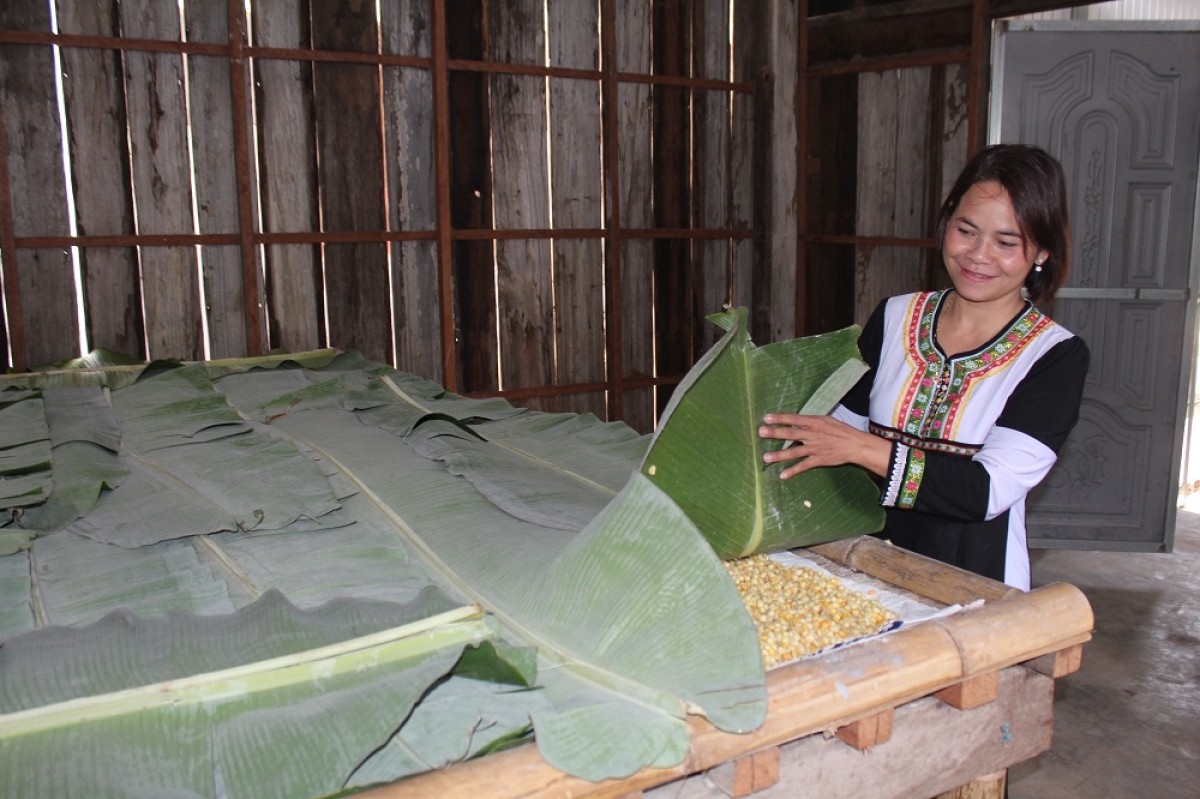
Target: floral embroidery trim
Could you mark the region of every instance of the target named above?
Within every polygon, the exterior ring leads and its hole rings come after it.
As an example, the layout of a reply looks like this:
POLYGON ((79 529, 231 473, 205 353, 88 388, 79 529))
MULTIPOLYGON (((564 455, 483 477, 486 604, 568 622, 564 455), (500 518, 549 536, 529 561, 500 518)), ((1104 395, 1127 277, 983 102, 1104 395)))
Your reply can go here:
POLYGON ((902 509, 913 509, 925 468, 925 451, 915 448, 908 448, 907 464, 896 505, 902 509))
POLYGON ((896 423, 908 434, 925 439, 947 439, 952 437, 958 414, 975 381, 1006 368, 1020 352, 1054 323, 1032 305, 988 346, 966 357, 947 359, 935 345, 933 331, 938 311, 947 293, 943 291, 916 294, 909 304, 905 346, 914 371, 897 409, 896 423))
POLYGON ((885 507, 895 507, 897 502, 903 479, 908 456, 909 447, 897 442, 893 447, 891 468, 883 496, 881 498, 880 504, 885 507))

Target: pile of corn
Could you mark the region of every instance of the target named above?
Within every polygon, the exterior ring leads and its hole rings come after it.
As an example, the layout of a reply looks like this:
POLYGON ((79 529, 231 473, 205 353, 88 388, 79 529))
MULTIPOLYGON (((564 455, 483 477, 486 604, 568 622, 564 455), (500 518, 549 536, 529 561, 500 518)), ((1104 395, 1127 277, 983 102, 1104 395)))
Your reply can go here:
POLYGON ((838 580, 811 568, 786 566, 764 554, 724 562, 756 626, 765 667, 769 669, 776 665, 805 656, 843 641, 875 633, 897 617, 877 600, 848 589, 838 580))

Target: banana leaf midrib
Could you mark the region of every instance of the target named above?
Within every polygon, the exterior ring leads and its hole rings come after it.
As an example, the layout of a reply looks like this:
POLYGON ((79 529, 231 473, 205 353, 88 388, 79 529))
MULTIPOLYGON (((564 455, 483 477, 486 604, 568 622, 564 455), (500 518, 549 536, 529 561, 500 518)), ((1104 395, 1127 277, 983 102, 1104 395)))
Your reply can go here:
MULTIPOLYGON (((312 681, 320 663, 328 660, 333 667, 337 658, 344 656, 369 658, 372 666, 389 662, 389 658, 410 657, 452 645, 485 639, 493 634, 479 605, 468 605, 391 629, 318 648, 179 679, 45 705, 0 716, 0 741, 76 723, 121 715, 159 706, 213 701, 312 681)), ((362 667, 357 664, 342 664, 344 670, 362 667)), ((323 676, 331 676, 338 671, 321 669, 323 676)))
MULTIPOLYGON (((763 468, 756 468, 752 465, 753 476, 755 489, 754 493, 755 503, 753 529, 742 555, 748 555, 754 552, 760 544, 765 530, 763 480, 765 472, 763 468)), ((747 369, 742 369, 742 377, 745 388, 746 401, 744 405, 747 418, 746 425, 746 430, 753 431, 757 429, 757 422, 754 418, 756 407, 753 401, 755 394, 751 371, 747 369)), ((743 347, 752 350, 753 344, 747 340, 738 342, 743 347)), ((757 448, 753 448, 753 452, 758 452, 757 448)), ((747 352, 747 358, 752 353, 747 352)))
POLYGON ((239 580, 251 593, 255 598, 263 596, 263 590, 244 572, 224 550, 211 540, 209 535, 194 536, 232 576, 239 580))
POLYGON ((683 705, 691 713, 702 713, 701 709, 674 696, 654 689, 596 664, 583 660, 575 653, 566 651, 556 642, 538 634, 489 602, 467 583, 436 554, 401 516, 354 473, 321 447, 297 434, 293 434, 293 438, 316 452, 344 474, 392 523, 397 533, 425 559, 429 566, 433 568, 463 596, 472 598, 505 627, 514 631, 523 642, 536 648, 540 656, 558 665, 569 665, 596 689, 649 709, 661 711, 663 704, 647 697, 669 697, 670 704, 683 705), (589 675, 603 675, 603 680, 589 675))
POLYGON ((39 571, 36 567, 36 550, 31 546, 28 551, 28 560, 30 575, 30 600, 32 608, 34 623, 36 628, 43 628, 49 625, 49 618, 46 610, 41 588, 41 581, 38 575, 39 571))
MULTIPOLYGON (((617 492, 582 475, 513 445, 491 439, 486 439, 489 444, 513 453, 549 470, 554 471, 571 478, 607 496, 616 496, 617 492)), ((386 374, 381 379, 387 387, 401 399, 424 413, 433 413, 432 409, 422 404, 394 383, 386 374)))

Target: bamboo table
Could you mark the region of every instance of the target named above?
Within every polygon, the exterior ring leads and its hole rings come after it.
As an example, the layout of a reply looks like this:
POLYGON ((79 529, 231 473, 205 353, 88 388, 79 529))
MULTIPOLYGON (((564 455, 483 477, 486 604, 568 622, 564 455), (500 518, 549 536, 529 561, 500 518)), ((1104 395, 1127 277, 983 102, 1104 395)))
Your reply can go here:
POLYGON ((671 769, 644 769, 628 778, 595 783, 569 776, 546 764, 532 744, 362 793, 372 799, 409 799, 413 797, 463 797, 497 799, 630 799, 644 795, 696 799, 745 796, 880 799, 916 798, 1000 799, 1008 767, 1049 749, 1052 729, 1054 680, 1079 669, 1082 644, 1090 639, 1094 619, 1088 601, 1077 588, 1060 582, 1025 593, 864 536, 814 547, 810 550, 842 566, 945 605, 983 604, 772 669, 767 675, 769 702, 765 724, 751 734, 724 733, 700 718, 691 718, 691 748, 683 763, 671 769))

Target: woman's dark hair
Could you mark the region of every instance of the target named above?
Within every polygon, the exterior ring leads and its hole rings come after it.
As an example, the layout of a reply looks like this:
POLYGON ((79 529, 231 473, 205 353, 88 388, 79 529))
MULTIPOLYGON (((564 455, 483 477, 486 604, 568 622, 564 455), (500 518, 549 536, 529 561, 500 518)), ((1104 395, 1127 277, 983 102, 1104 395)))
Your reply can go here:
POLYGON ((1042 149, 1031 145, 999 144, 984 148, 972 158, 961 173, 942 206, 937 223, 936 236, 939 243, 943 242, 951 219, 963 197, 972 186, 981 182, 995 181, 1005 189, 1012 204, 1021 233, 1029 244, 1049 254, 1040 271, 1031 268, 1024 285, 1030 299, 1036 305, 1050 303, 1068 275, 1070 238, 1065 175, 1059 162, 1042 149))

